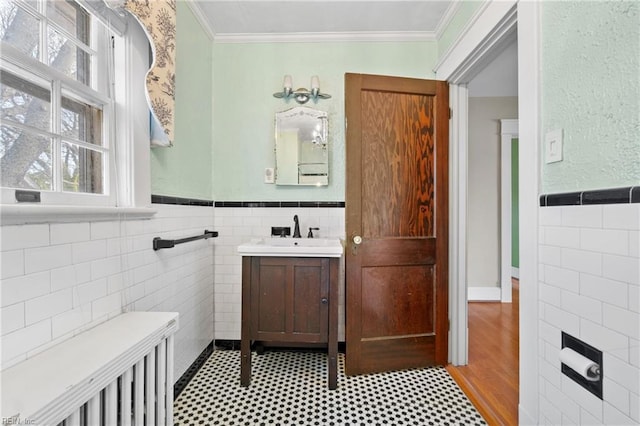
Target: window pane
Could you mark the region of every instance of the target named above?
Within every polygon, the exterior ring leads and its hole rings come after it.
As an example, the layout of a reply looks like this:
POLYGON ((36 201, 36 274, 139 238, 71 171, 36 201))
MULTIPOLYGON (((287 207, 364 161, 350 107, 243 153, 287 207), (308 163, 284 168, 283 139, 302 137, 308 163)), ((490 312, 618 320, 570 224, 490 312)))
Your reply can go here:
POLYGON ((16 188, 52 190, 52 143, 50 139, 2 123, 0 127, 0 186, 16 188))
POLYGON ((39 21, 34 17, 12 3, 6 0, 0 0, 0 40, 10 45, 29 56, 36 59, 38 58, 39 50, 39 21))
POLYGON ((102 145, 102 110, 90 105, 64 97, 62 98, 61 131, 61 135, 96 145, 102 145))
POLYGON ((0 70, 0 94, 1 98, 0 111, 0 117, 4 120, 10 120, 37 128, 42 130, 51 131, 51 94, 49 90, 34 84, 4 70, 0 70))
POLYGON ((90 85, 90 54, 84 51, 62 34, 50 28, 47 33, 48 41, 48 64, 54 68, 75 79, 87 85, 90 85))
POLYGON ((47 1, 47 17, 86 44, 90 45, 89 35, 90 33, 90 18, 88 13, 76 3, 72 1, 47 1))
POLYGON ((104 193, 102 158, 102 153, 88 149, 69 143, 62 143, 62 165, 63 191, 100 194, 104 193))

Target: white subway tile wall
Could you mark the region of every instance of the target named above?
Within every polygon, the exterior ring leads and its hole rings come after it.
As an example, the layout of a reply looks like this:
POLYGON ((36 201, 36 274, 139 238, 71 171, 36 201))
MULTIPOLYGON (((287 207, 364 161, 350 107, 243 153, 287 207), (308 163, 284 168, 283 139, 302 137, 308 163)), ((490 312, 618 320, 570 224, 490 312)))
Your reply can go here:
MULTIPOLYGON (((180 312, 180 329, 176 337, 176 379, 180 376, 212 339, 240 339, 241 259, 236 246, 253 238, 269 236, 271 226, 293 226, 293 215, 299 215, 302 234, 310 227, 320 227, 315 236, 345 238, 344 208, 215 208, 155 205, 159 212, 153 219, 14 226, 0 226, 0 247, 2 259, 0 306, 2 317, 2 368, 6 368, 53 345, 125 311, 140 310, 175 311, 180 312), (205 229, 219 231, 219 238, 176 246, 172 249, 154 252, 151 247, 152 237, 177 238, 201 233, 205 229)), ((640 204, 622 205, 545 207, 540 209, 540 289, 539 310, 540 404, 541 424, 640 424, 640 204), (561 330, 572 334, 604 352, 604 397, 603 402, 561 374, 559 356, 561 330)), ((344 285, 341 281, 340 339, 344 341, 344 285)))
POLYGON ((150 220, 125 220, 4 226, 0 226, 0 246, 2 261, 2 275, 0 298, 2 345, 2 369, 6 368, 125 311, 179 311, 179 329, 175 337, 175 379, 179 378, 213 338, 214 251, 215 239, 197 241, 153 252, 152 239, 156 236, 172 239, 202 234, 205 229, 214 230, 214 207, 176 206, 156 204, 157 214, 150 220))
MULTIPOLYGON (((301 233, 305 238, 309 227, 319 227, 320 231, 314 231, 314 236, 321 238, 345 238, 345 229, 344 208, 235 208, 217 207, 215 215, 215 228, 219 231, 220 235, 216 242, 215 253, 215 338, 222 340, 239 340, 241 329, 241 264, 242 258, 237 252, 237 246, 254 238, 270 236, 271 226, 290 226, 293 234, 293 217, 298 214, 301 233)), ((340 282, 339 330, 339 339, 344 341, 344 282, 340 282)))
POLYGON ((540 424, 640 424, 640 353, 638 347, 640 336, 640 240, 638 236, 640 228, 640 204, 613 205, 540 207, 540 220, 539 332, 540 346, 540 424), (604 365, 603 400, 599 399, 562 374, 558 356, 561 344, 561 330, 571 334, 604 352, 604 365))

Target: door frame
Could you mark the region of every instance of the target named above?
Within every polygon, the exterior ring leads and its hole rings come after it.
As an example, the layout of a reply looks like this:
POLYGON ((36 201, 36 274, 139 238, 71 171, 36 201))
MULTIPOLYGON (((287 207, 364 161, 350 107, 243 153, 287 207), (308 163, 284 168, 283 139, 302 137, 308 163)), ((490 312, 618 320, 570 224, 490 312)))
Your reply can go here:
POLYGON ((450 82, 450 104, 453 114, 450 133, 450 314, 451 321, 449 361, 455 365, 466 365, 468 361, 466 258, 467 176, 468 116, 468 96, 467 83, 517 36, 518 49, 519 145, 519 185, 520 287, 519 364, 520 382, 519 424, 537 424, 538 414, 538 312, 536 307, 538 298, 538 197, 540 162, 539 158, 541 85, 540 64, 541 40, 539 3, 510 0, 506 1, 487 1, 482 4, 434 69, 437 78, 450 82))
POLYGON ((501 244, 500 280, 501 286, 501 301, 504 303, 512 303, 512 278, 513 274, 512 259, 512 181, 511 177, 512 173, 512 150, 511 148, 513 139, 518 137, 518 119, 502 119, 501 122, 501 194, 501 230, 500 234, 501 244))

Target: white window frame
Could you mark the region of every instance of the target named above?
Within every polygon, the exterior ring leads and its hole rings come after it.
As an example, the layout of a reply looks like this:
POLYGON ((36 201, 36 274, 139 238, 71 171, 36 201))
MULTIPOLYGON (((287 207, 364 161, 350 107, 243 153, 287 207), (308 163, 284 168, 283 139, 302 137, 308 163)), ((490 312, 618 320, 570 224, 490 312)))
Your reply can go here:
MULTIPOLYGON (((2 45, 2 68, 27 69, 32 74, 49 79, 52 74, 76 93, 83 93, 82 100, 93 105, 103 105, 103 145, 109 152, 109 161, 103 168, 105 183, 105 194, 74 193, 40 190, 41 203, 18 203, 15 198, 15 188, 0 188, 0 224, 14 224, 38 222, 64 222, 82 220, 107 220, 115 217, 137 219, 150 217, 156 212, 150 207, 150 172, 149 125, 149 109, 146 99, 144 80, 148 65, 148 40, 143 30, 132 17, 127 16, 126 33, 122 35, 110 31, 89 11, 92 21, 92 50, 98 45, 107 46, 107 40, 111 39, 114 50, 112 64, 107 61, 109 52, 96 56, 98 63, 92 62, 91 71, 98 90, 94 90, 9 46, 2 45), (108 97, 109 67, 114 69, 112 99, 108 97)), ((54 27, 77 42, 72 36, 53 23, 54 27)), ((40 12, 38 19, 46 19, 40 12)))

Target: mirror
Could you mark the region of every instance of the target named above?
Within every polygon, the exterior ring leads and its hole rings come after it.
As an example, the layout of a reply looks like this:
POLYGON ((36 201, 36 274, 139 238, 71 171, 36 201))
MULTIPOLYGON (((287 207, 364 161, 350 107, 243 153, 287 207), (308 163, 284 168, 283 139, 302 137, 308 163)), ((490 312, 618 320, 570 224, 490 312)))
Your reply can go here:
POLYGON ((326 112, 321 111, 306 107, 297 107, 275 114, 276 160, 276 185, 300 185, 323 186, 328 185, 328 116, 326 112))

